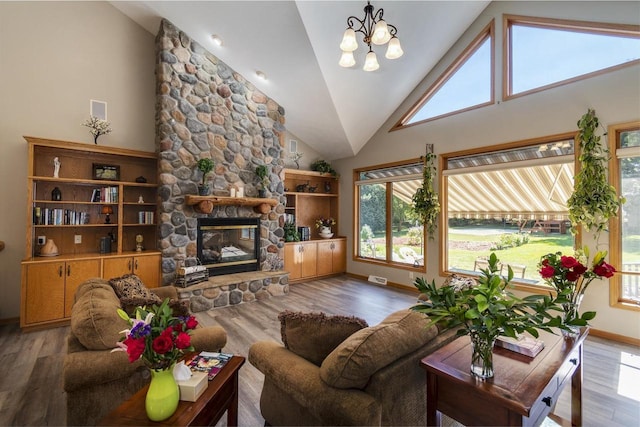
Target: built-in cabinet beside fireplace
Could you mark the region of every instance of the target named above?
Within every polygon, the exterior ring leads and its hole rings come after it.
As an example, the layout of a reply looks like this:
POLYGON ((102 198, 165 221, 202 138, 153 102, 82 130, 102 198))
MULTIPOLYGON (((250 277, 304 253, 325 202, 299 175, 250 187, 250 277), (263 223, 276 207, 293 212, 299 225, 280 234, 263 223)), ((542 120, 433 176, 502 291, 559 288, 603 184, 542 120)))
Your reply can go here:
POLYGON ((308 227, 310 231, 310 241, 290 242, 285 243, 285 270, 290 273, 289 280, 293 282, 314 278, 344 273, 346 269, 346 238, 339 236, 339 223, 338 219, 339 207, 339 180, 331 174, 293 169, 284 169, 284 184, 287 203, 285 209, 285 220, 294 221, 297 227, 308 227), (337 222, 332 228, 335 237, 328 239, 321 238, 315 225, 316 219, 333 217, 337 222))

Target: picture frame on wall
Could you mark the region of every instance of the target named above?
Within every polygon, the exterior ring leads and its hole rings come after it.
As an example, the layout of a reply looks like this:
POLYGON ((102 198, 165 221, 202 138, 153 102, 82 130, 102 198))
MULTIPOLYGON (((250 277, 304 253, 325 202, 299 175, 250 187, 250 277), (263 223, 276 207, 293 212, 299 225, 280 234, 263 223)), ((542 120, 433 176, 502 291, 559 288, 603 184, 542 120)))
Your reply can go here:
POLYGON ((99 164, 93 163, 93 171, 92 176, 94 180, 99 180, 120 181, 120 165, 115 165, 99 164))

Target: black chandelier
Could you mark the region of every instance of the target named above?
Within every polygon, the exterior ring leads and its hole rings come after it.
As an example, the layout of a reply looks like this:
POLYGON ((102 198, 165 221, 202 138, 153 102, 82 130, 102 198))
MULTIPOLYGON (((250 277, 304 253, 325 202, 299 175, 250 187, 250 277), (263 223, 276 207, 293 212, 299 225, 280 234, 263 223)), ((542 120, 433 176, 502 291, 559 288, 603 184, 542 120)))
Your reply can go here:
POLYGON ((342 51, 342 55, 338 65, 345 67, 352 67, 355 63, 355 59, 353 53, 358 47, 356 36, 355 32, 361 32, 364 36, 363 41, 367 44, 369 48, 363 68, 366 71, 372 71, 377 70, 379 66, 375 52, 372 49, 371 44, 380 45, 388 44, 387 50, 385 56, 388 59, 396 59, 403 55, 403 51, 400 45, 400 41, 396 36, 397 30, 395 26, 386 23, 383 19, 383 9, 381 8, 374 13, 374 8, 368 1, 364 9, 365 15, 362 20, 354 16, 347 17, 347 29, 344 34, 340 47, 342 51))

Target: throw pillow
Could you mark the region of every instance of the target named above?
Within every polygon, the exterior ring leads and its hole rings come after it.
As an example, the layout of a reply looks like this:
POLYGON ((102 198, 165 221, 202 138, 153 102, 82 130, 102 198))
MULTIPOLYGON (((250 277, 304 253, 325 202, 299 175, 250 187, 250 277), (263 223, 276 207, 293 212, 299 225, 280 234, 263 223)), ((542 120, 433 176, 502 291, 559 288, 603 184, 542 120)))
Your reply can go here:
POLYGON ((365 320, 352 316, 342 316, 338 315, 328 316, 321 312, 311 313, 284 311, 277 316, 281 323, 281 333, 283 343, 287 349, 313 363, 320 366, 327 355, 339 344, 355 332, 369 326, 365 320))
POLYGON ((376 326, 363 329, 355 333, 343 342, 325 358, 321 366, 320 373, 321 379, 331 386, 338 388, 364 388, 373 374, 393 362, 425 345, 437 335, 438 331, 435 326, 426 329, 429 319, 423 314, 408 310, 402 310, 390 315, 376 326))
POLYGON ((157 296, 147 289, 138 276, 134 274, 127 274, 120 277, 110 279, 109 281, 119 299, 132 298, 147 301, 143 305, 159 304, 163 301, 157 296))

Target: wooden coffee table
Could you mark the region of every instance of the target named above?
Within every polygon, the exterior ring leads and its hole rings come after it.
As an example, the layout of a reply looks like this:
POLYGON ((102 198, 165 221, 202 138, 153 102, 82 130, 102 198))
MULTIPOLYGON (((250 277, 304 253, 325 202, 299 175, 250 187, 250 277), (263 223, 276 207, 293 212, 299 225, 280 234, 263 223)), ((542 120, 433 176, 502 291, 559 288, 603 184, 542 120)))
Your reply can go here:
POLYGON ((582 426, 582 365, 583 343, 589 328, 583 328, 580 335, 573 340, 541 331, 539 337, 545 341, 545 348, 533 359, 502 348, 494 348, 494 378, 484 381, 478 380, 470 374, 471 344, 468 336, 461 337, 422 359, 421 365, 427 372, 427 425, 439 427, 441 412, 465 425, 490 426, 539 426, 546 416, 551 416, 559 395, 565 385, 571 384, 571 425, 582 426))
POLYGON ((145 409, 145 401, 148 385, 143 388, 100 421, 97 425, 108 426, 146 426, 159 425, 182 426, 208 426, 215 425, 227 410, 227 426, 237 426, 238 414, 238 374, 240 367, 245 363, 245 358, 240 356, 233 356, 216 376, 209 382, 206 390, 195 402, 179 401, 176 412, 166 420, 159 422, 154 422, 148 419, 145 409))

